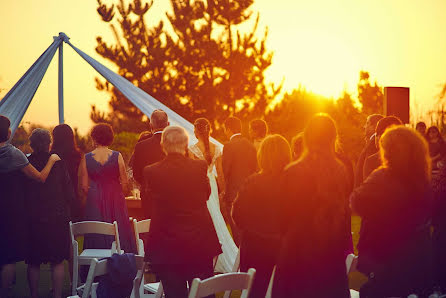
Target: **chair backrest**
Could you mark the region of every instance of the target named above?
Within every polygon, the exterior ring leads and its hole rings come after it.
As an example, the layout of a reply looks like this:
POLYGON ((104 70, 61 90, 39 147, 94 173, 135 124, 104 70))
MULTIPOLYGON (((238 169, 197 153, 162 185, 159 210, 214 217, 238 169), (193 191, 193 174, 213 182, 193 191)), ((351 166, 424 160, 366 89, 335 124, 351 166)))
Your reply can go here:
MULTIPOLYGON (((232 268, 232 272, 238 272, 240 269, 240 246, 238 250, 238 251, 234 264, 232 268)), ((230 298, 231 294, 231 291, 229 290, 227 291, 226 291, 223 297, 224 298, 230 298)))
POLYGON ((198 278, 195 278, 192 283, 189 294, 189 298, 194 298, 205 297, 217 293, 227 291, 238 290, 242 290, 241 298, 247 298, 249 295, 254 277, 255 273, 255 269, 250 268, 247 273, 231 273, 221 274, 207 279, 202 281, 198 278))
POLYGON ((353 261, 354 262, 357 257, 353 254, 348 254, 350 255, 347 255, 346 259, 345 263, 346 261, 346 271, 347 275, 355 268, 352 268, 353 261))
MULTIPOLYGON (((107 259, 97 260, 99 259, 94 258, 91 262, 86 282, 84 287, 84 291, 82 297, 83 298, 87 298, 91 296, 96 296, 91 294, 92 290, 94 279, 99 276, 107 274, 107 259)), ((132 293, 135 298, 140 298, 139 292, 139 288, 141 283, 144 272, 144 256, 135 255, 135 259, 137 274, 134 280, 132 293)))
POLYGON ((140 239, 139 234, 142 233, 148 233, 150 229, 150 224, 151 220, 149 219, 139 221, 139 222, 135 219, 133 219, 133 224, 135 236, 137 251, 139 255, 144 255, 144 244, 142 239, 140 239))
POLYGON ((70 228, 71 241, 74 242, 75 240, 75 236, 89 234, 98 234, 115 236, 116 248, 118 252, 121 250, 120 246, 118 226, 116 220, 112 224, 98 221, 84 221, 73 223, 72 224, 71 220, 69 224, 70 228))

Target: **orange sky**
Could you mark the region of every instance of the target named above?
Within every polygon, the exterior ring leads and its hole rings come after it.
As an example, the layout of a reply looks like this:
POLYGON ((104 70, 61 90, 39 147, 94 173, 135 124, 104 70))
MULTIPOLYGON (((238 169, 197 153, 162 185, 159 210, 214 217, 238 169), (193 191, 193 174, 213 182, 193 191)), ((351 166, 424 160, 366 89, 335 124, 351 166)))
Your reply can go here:
MULTIPOLYGON (((354 94, 360 69, 368 70, 381 86, 406 86, 411 88, 411 101, 421 114, 432 107, 441 89, 441 84, 446 83, 446 0, 382 0, 368 1, 346 0, 274 0, 256 0, 252 10, 260 13, 261 21, 260 29, 269 26, 268 48, 275 52, 272 65, 267 73, 267 79, 276 83, 285 78, 285 91, 289 91, 301 84, 309 90, 323 95, 337 97, 345 88, 354 94)), ((109 41, 113 40, 108 26, 101 21, 96 11, 96 0, 69 1, 65 0, 2 0, 0 6, 0 98, 5 94, 49 45, 52 41, 52 36, 63 30, 70 38, 72 43, 102 63, 113 66, 95 53, 96 36, 100 35, 109 41)), ((96 90, 94 81, 95 71, 67 46, 64 46, 65 86, 65 118, 67 123, 86 133, 91 125, 89 118, 90 105, 94 103, 106 110, 109 96, 96 90)), ((29 121, 53 125, 57 124, 57 53, 25 117, 25 121, 29 121)), ((168 0, 156 0, 148 16, 148 22, 155 22, 163 17, 170 4, 168 0)), ((104 4, 115 1, 103 0, 104 4)))

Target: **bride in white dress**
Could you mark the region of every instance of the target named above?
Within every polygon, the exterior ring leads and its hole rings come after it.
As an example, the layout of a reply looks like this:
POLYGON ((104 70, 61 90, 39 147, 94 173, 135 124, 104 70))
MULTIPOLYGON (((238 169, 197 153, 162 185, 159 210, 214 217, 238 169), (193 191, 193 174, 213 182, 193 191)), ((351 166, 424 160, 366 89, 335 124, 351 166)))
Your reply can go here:
POLYGON ((223 174, 221 164, 221 160, 222 152, 220 147, 209 141, 210 129, 210 122, 205 118, 199 118, 194 123, 195 130, 194 131, 198 141, 197 143, 189 147, 190 152, 193 158, 206 160, 208 164, 208 176, 211 188, 211 194, 207 204, 217 235, 222 246, 223 253, 219 255, 215 270, 215 271, 224 273, 232 271, 238 251, 238 249, 234 242, 221 213, 219 203, 219 195, 217 182, 217 178, 222 186, 223 180, 223 174))

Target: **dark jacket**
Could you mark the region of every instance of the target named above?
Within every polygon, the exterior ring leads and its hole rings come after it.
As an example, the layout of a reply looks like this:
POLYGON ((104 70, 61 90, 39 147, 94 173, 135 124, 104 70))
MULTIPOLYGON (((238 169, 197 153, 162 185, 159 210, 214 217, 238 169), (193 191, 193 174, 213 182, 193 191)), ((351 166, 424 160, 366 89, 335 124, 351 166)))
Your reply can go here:
POLYGON ((381 166, 381 161, 380 154, 379 152, 375 152, 377 153, 373 154, 366 158, 363 168, 363 180, 365 181, 367 178, 373 171, 381 166))
POLYGON ((150 231, 148 235, 146 255, 153 264, 177 264, 194 263, 198 261, 207 261, 221 253, 221 249, 218 238, 207 207, 207 201, 211 192, 207 174, 207 162, 202 160, 193 160, 179 154, 169 154, 165 159, 144 169, 144 181, 147 186, 152 206, 152 217, 150 231))
POLYGON ((151 137, 143 141, 137 143, 134 150, 132 167, 133 171, 133 175, 136 181, 141 185, 143 185, 143 171, 146 166, 153 164, 163 159, 165 156, 160 143, 162 134, 160 133, 156 133, 151 137))
POLYGON ((364 291, 382 296, 406 296, 412 293, 423 294, 423 291, 430 287, 431 259, 430 221, 431 217, 432 195, 431 187, 427 185, 421 190, 414 189, 413 183, 397 176, 388 169, 381 168, 373 172, 363 184, 353 192, 350 199, 352 208, 362 219, 361 233, 358 245, 359 256, 358 263, 358 270, 369 276, 369 281, 364 287, 364 291))
POLYGON ((247 139, 238 134, 232 138, 228 143, 224 145, 222 157, 222 166, 226 185, 224 202, 231 204, 235 198, 240 187, 244 182, 247 177, 256 172, 257 166, 257 153, 253 144, 247 139))
POLYGON ((345 252, 348 247, 349 231, 346 226, 348 211, 345 202, 348 197, 349 185, 344 165, 332 156, 310 156, 293 163, 285 169, 284 180, 276 186, 284 189, 285 196, 280 218, 283 231, 282 247, 278 258, 273 289, 273 297, 349 297, 348 279, 346 274, 345 257, 345 252))
POLYGON ((97 298, 125 298, 130 296, 133 288, 133 282, 136 276, 137 272, 135 257, 135 255, 131 253, 118 254, 114 253, 111 257, 107 258, 107 274, 100 279, 97 289, 97 298))

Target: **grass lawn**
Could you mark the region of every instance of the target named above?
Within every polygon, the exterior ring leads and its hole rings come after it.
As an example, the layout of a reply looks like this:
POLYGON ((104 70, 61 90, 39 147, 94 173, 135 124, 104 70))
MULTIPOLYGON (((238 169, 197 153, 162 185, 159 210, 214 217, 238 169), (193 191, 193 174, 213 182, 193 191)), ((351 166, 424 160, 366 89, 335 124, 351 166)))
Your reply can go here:
MULTIPOLYGON (((17 263, 16 282, 11 292, 11 297, 29 297, 29 289, 26 276, 26 271, 27 265, 23 262, 17 263)), ((41 271, 39 287, 39 297, 52 297, 50 292, 51 282, 51 273, 49 265, 41 265, 41 271)), ((358 290, 363 283, 368 279, 365 276, 357 272, 349 274, 350 288, 358 290)), ((353 240, 355 248, 359 238, 360 218, 356 216, 352 216, 352 224, 353 240)), ((68 263, 65 261, 65 275, 63 297, 66 297, 70 295, 70 284, 68 270, 68 263)), ((151 281, 151 277, 147 276, 146 280, 151 281)), ((239 297, 239 295, 235 294, 231 297, 239 297)), ((354 253, 357 253, 356 248, 354 253)))

